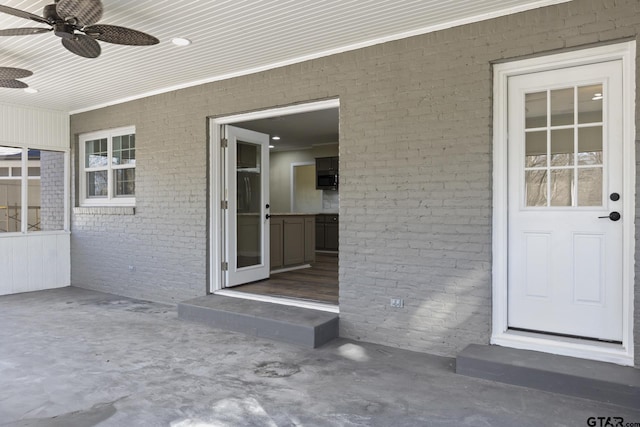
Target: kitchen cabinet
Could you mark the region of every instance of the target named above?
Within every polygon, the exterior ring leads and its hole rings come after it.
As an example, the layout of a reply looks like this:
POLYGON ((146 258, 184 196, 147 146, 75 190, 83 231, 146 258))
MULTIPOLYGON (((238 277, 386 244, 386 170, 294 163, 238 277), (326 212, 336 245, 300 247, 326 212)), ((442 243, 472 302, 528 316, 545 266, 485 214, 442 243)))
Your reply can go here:
POLYGON ((273 214, 270 219, 270 231, 271 269, 276 269, 305 264, 315 261, 315 215, 297 214, 273 214))
POLYGON ((339 157, 323 157, 321 158, 316 158, 316 189, 321 190, 337 190, 339 183, 339 157))
POLYGON ((321 171, 333 171, 337 172, 339 167, 339 157, 335 156, 333 157, 328 157, 316 158, 316 170, 321 171))
POLYGON ((337 214, 320 214, 316 216, 316 249, 318 250, 337 251, 339 246, 338 244, 339 238, 339 218, 337 214))

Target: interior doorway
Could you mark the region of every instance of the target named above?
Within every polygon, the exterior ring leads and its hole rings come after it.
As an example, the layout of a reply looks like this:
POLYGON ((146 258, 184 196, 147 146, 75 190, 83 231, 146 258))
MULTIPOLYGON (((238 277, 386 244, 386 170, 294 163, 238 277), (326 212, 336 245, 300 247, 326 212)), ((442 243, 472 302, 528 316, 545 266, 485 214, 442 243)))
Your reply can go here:
POLYGON ((316 158, 335 157, 337 166, 339 123, 339 100, 330 100, 315 103, 274 109, 211 120, 211 286, 212 293, 338 312, 339 287, 338 278, 338 251, 329 254, 316 251, 316 215, 333 215, 337 220, 339 201, 337 182, 335 188, 316 188, 316 158), (249 134, 268 141, 267 157, 255 162, 257 149, 240 163, 240 147, 266 147, 246 138, 249 134), (258 176, 268 179, 268 188, 257 193, 258 186, 251 183, 258 176), (246 212, 238 209, 254 201, 256 208, 246 212), (241 259, 257 261, 246 265, 236 262, 241 259), (249 246, 240 237, 253 236, 249 246), (238 139, 234 135, 238 132, 248 134, 238 139), (267 268, 267 274, 251 275, 267 268))

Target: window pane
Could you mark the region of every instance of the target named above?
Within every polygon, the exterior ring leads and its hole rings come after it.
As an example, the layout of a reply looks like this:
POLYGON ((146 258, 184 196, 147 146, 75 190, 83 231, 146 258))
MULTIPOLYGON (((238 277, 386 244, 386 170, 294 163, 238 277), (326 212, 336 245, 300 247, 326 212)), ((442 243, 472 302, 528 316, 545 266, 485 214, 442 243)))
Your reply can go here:
POLYGON ((130 196, 135 196, 135 169, 131 168, 127 169, 119 169, 114 171, 115 197, 130 196))
POLYGON ((538 131, 536 132, 530 132, 526 133, 526 167, 547 167, 547 131, 538 131))
POLYGON ((578 170, 578 206, 602 206, 603 185, 602 168, 587 168, 578 170))
POLYGON ((40 171, 40 167, 28 167, 28 176, 31 177, 39 177, 41 172, 40 171))
POLYGON ((113 138, 113 165, 135 165, 135 135, 125 135, 123 136, 118 136, 113 138))
MULTIPOLYGON (((0 233, 11 232, 21 232, 22 191, 21 179, 0 179, 0 233)), ((5 168, 8 177, 10 169, 21 166, 22 156, 22 150, 16 148, 0 146, 0 161, 7 165, 5 168)))
POLYGON ((547 92, 534 93, 526 94, 525 102, 526 112, 526 127, 527 129, 547 126, 547 92))
POLYGON ((594 127, 580 128, 578 131, 578 165, 599 165, 603 164, 603 130, 602 126, 596 126, 594 127))
POLYGON ((551 166, 568 166, 574 164, 574 129, 564 129, 560 130, 551 130, 551 166))
POLYGON ((598 85, 585 86, 578 88, 578 120, 579 124, 601 122, 603 121, 602 107, 603 103, 603 86, 600 84, 598 85))
POLYGON ((553 90, 550 95, 551 107, 551 126, 570 125, 574 123, 574 88, 569 88, 567 89, 553 90))
POLYGON ((46 151, 40 151, 40 180, 29 180, 29 231, 55 231, 64 229, 64 200, 65 170, 64 153, 60 152, 46 151))
POLYGON ((573 173, 573 169, 567 170, 551 170, 551 206, 572 206, 573 173))
POLYGON ((545 170, 526 171, 526 181, 525 185, 526 197, 526 206, 532 207, 541 206, 547 206, 547 171, 545 170))
POLYGON ((108 165, 108 160, 107 139, 99 139, 101 140, 86 141, 85 146, 85 167, 90 168, 99 167, 103 167, 108 165))
POLYGON ((10 176, 10 168, 6 167, 0 167, 0 177, 6 177, 10 176))
POLYGON ((103 198, 107 197, 108 193, 108 171, 98 171, 96 172, 89 172, 86 174, 87 180, 87 197, 92 198, 103 198))
POLYGON ((14 177, 21 177, 22 173, 22 168, 20 167, 12 167, 11 170, 12 168, 11 176, 14 177))

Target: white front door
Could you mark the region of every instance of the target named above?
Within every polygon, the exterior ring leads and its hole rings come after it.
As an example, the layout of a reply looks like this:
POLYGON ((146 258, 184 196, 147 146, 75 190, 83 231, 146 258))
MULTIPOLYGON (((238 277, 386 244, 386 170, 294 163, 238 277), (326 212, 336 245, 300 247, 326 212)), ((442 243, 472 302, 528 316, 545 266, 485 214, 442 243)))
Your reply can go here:
POLYGON ((618 342, 623 342, 623 224, 634 219, 622 216, 624 206, 633 195, 623 193, 623 148, 622 61, 612 61, 508 77, 508 329, 618 342))
POLYGON ((224 287, 230 287, 268 278, 270 269, 269 238, 269 135, 227 125, 222 129, 227 141, 226 153, 223 183, 223 194, 226 194, 226 208, 223 215, 225 226, 225 256, 227 267, 224 287))

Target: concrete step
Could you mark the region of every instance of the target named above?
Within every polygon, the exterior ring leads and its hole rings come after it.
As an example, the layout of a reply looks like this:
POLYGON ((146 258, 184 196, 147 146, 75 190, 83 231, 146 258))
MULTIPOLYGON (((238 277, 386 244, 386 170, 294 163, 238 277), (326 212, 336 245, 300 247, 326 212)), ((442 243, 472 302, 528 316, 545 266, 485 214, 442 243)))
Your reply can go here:
POLYGON ((178 303, 178 318, 185 320, 201 323, 213 327, 230 330, 264 338, 275 340, 309 348, 316 348, 338 337, 339 315, 322 311, 230 297, 215 295, 209 295, 178 303))
POLYGON ((456 372, 459 374, 527 387, 609 403, 637 409, 640 404, 640 369, 601 362, 525 350, 512 349, 505 347, 473 344, 465 348, 456 358, 456 372))

